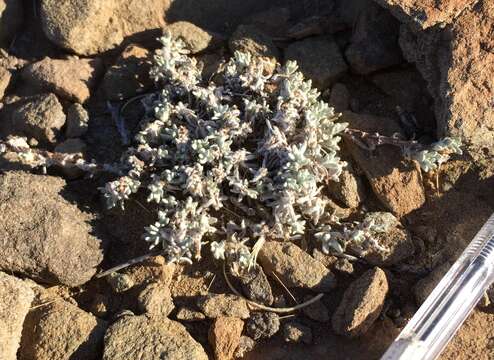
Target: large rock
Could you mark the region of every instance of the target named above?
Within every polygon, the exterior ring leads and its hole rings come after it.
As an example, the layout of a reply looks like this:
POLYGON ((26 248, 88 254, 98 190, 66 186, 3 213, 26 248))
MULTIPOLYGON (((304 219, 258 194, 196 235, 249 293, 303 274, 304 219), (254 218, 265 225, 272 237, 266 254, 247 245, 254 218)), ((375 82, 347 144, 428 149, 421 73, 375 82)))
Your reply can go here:
POLYGON ((24 98, 11 106, 14 108, 10 120, 5 118, 4 130, 8 131, 5 127, 10 126, 10 131, 25 136, 29 138, 33 138, 43 144, 55 144, 61 129, 65 123, 66 118, 62 106, 54 94, 42 94, 31 97, 24 98))
MULTIPOLYGON (((451 25, 443 28, 436 27, 417 33, 412 32, 408 27, 402 26, 400 37, 400 44, 407 60, 414 63, 428 84, 428 88, 434 99, 438 136, 452 135, 460 137, 472 147, 472 156, 479 156, 485 153, 492 156, 494 147, 494 108, 493 104, 494 92, 494 39, 492 30, 494 14, 494 2, 487 0, 480 0, 475 7, 464 10, 451 25)), ((449 1, 445 3, 456 3, 449 1)))
POLYGON ((321 90, 328 88, 330 86, 347 71, 348 67, 341 54, 339 47, 332 37, 326 36, 317 36, 294 42, 287 47, 285 51, 285 60, 296 60, 300 69, 307 78, 311 79, 314 85, 321 90))
POLYGON ((93 218, 88 214, 81 212, 76 205, 64 199, 61 195, 66 182, 56 177, 36 175, 20 172, 8 172, 0 177, 0 268, 6 271, 19 273, 43 282, 54 284, 62 283, 71 286, 77 286, 85 283, 95 274, 97 265, 102 261, 102 255, 99 241, 91 234, 92 229, 88 222, 93 218))
POLYGON ((23 2, 18 0, 0 0, 0 46, 3 47, 8 48, 12 40, 15 36, 17 32, 22 25, 24 20, 23 2))
POLYGON ((72 58, 64 60, 45 58, 44 59, 25 67, 22 72, 22 77, 28 84, 46 91, 50 91, 70 101, 82 103, 88 99, 99 78, 102 74, 103 66, 100 59, 80 59, 72 58))
POLYGON ((17 360, 16 354, 20 343, 24 320, 30 308, 31 303, 35 294, 30 287, 23 281, 13 276, 0 272, 0 354, 2 354, 2 360, 17 360))
POLYGON ((103 360, 126 360, 130 359, 151 360, 159 359, 168 360, 208 360, 208 357, 200 344, 195 341, 187 331, 184 326, 177 322, 170 320, 165 317, 155 317, 149 318, 144 315, 139 316, 125 316, 109 327, 105 335, 105 339, 103 360))
POLYGON ((296 245, 289 242, 281 242, 269 241, 264 244, 259 253, 258 260, 268 275, 272 273, 279 277, 284 284, 288 287, 296 287, 327 292, 336 286, 336 281, 334 276, 323 264, 316 260, 296 245))
POLYGON ((149 72, 151 64, 148 50, 144 48, 134 45, 129 45, 122 53, 114 65, 108 69, 104 77, 101 85, 105 93, 107 99, 112 100, 121 100, 133 97, 146 91, 152 86, 152 82, 149 76, 149 72))
POLYGON ((351 284, 345 292, 342 300, 332 317, 332 323, 333 329, 337 334, 344 335, 348 337, 355 337, 364 334, 371 326, 380 314, 383 307, 385 298, 388 292, 388 283, 384 271, 378 268, 369 270, 351 284))
MULTIPOLYGON (((367 177, 373 191, 380 201, 390 210, 399 217, 407 214, 423 205, 425 201, 425 195, 419 166, 414 162, 404 158, 399 149, 390 145, 378 146, 373 152, 361 147, 354 141, 345 138, 345 144, 350 151, 352 156, 367 177)), ((349 123, 350 127, 371 133, 377 132, 382 135, 390 136, 401 131, 400 126, 391 119, 378 117, 370 115, 357 114, 350 112, 343 112, 342 120, 349 123)))
POLYGON ((169 7, 170 0, 115 0, 111 1, 103 0, 44 0, 41 5, 40 13, 44 32, 51 41, 61 47, 81 55, 93 55, 113 48, 121 44, 124 39, 128 36, 163 27, 165 11, 169 7))
POLYGON ((401 22, 408 23, 416 29, 425 29, 440 23, 442 24, 451 22, 462 13, 463 10, 475 4, 478 0, 445 0, 441 1, 429 0, 374 0, 379 4, 389 9, 393 15, 397 17, 401 22))
POLYGON ((100 353, 106 326, 106 322, 99 319, 58 297, 50 303, 36 307, 27 316, 24 326, 20 353, 24 359, 49 360, 95 360, 100 358, 100 353))
POLYGON ((279 59, 280 55, 279 51, 270 36, 267 35, 263 32, 252 25, 239 25, 229 40, 229 47, 232 53, 236 51, 251 53, 254 56, 259 57, 263 57, 271 59, 279 59))
POLYGON ((392 66, 399 64, 403 60, 398 42, 399 22, 388 12, 377 5, 373 4, 369 4, 368 8, 359 16, 350 43, 345 52, 346 58, 352 70, 359 74, 366 74, 392 66))

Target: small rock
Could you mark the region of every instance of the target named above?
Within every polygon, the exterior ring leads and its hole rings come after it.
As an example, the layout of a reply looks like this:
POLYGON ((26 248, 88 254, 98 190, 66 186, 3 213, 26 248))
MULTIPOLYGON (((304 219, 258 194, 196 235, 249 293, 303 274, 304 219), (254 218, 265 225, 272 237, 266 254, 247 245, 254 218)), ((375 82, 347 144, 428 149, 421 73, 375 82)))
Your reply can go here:
POLYGON ((61 299, 36 308, 30 312, 25 321, 20 352, 22 357, 27 359, 50 360, 94 360, 98 359, 105 331, 107 325, 105 321, 97 319, 92 315, 61 299))
POLYGON ((280 326, 280 322, 279 317, 276 313, 270 312, 255 312, 251 314, 251 317, 247 320, 246 327, 246 332, 252 339, 257 340, 262 339, 266 339, 271 337, 278 332, 280 326))
POLYGON ((390 10, 393 15, 401 22, 409 24, 416 30, 423 30, 438 24, 446 25, 451 22, 462 13, 464 9, 471 7, 477 1, 473 0, 448 0, 437 2, 426 2, 419 0, 375 0, 378 4, 390 10))
POLYGON ((199 298, 197 306, 209 318, 217 318, 222 316, 229 317, 237 317, 242 319, 246 319, 249 317, 250 313, 245 300, 239 297, 233 295, 217 294, 210 294, 206 296, 199 298))
POLYGON ((364 221, 373 221, 375 225, 387 227, 387 231, 383 232, 377 232, 372 234, 373 238, 382 246, 386 248, 389 251, 383 252, 376 248, 370 248, 362 257, 369 263, 376 266, 388 266, 398 264, 413 254, 415 249, 411 235, 391 213, 385 212, 369 212, 366 216, 364 221))
POLYGON ((217 74, 222 63, 224 63, 224 57, 216 51, 212 53, 203 53, 196 56, 197 63, 198 69, 202 70, 201 71, 202 79, 210 79, 214 78, 215 74, 217 74))
POLYGON ((241 276, 236 277, 240 282, 243 291, 247 298, 253 301, 269 306, 273 303, 273 296, 271 287, 269 282, 261 266, 257 266, 249 272, 241 276))
POLYGON ((0 67, 2 67, 12 72, 20 69, 26 65, 27 61, 23 59, 21 59, 8 53, 5 49, 1 48, 0 49, 0 67))
MULTIPOLYGON (((422 206, 425 201, 425 194, 419 166, 414 162, 403 158, 402 154, 393 147, 389 145, 378 146, 372 153, 362 148, 352 141, 345 139, 345 143, 355 161, 364 172, 377 198, 390 210, 399 217, 403 216, 422 206)), ((400 133, 401 128, 393 119, 383 118, 370 115, 356 114, 348 111, 343 113, 342 120, 349 123, 351 128, 357 129, 371 133, 377 132, 382 135, 391 136, 395 133, 400 133)))
POLYGON ((195 54, 205 50, 219 44, 220 42, 217 36, 216 37, 211 33, 197 26, 192 23, 185 21, 179 21, 171 24, 166 25, 164 29, 170 32, 173 38, 177 39, 181 39, 186 45, 191 54, 195 54))
POLYGON ((76 139, 69 139, 59 144, 54 148, 55 152, 71 154, 84 153, 85 150, 87 146, 84 141, 80 139, 74 138, 76 139))
POLYGON ((168 316, 175 306, 174 305, 169 288, 167 286, 160 283, 151 283, 139 294, 138 299, 138 305, 141 311, 153 315, 157 315, 168 316))
POLYGON ((0 67, 0 100, 2 100, 5 94, 5 90, 6 90, 10 82, 12 76, 11 72, 7 69, 1 66, 0 67))
POLYGON ((135 284, 135 282, 132 277, 126 274, 115 272, 107 276, 106 279, 108 283, 111 287, 114 292, 117 293, 121 293, 126 291, 132 288, 135 284))
POLYGON ((17 360, 16 354, 20 343, 24 320, 30 308, 34 295, 33 290, 23 281, 13 276, 0 272, 0 354, 2 354, 2 360, 17 360))
POLYGON ((254 348, 256 344, 254 340, 247 336, 241 336, 239 342, 237 349, 235 350, 234 357, 237 359, 241 359, 249 352, 254 348))
POLYGON ((332 86, 329 100, 329 104, 334 107, 336 113, 338 113, 349 109, 350 101, 350 94, 348 88, 344 84, 340 83, 336 83, 332 86))
POLYGON ((208 336, 209 342, 213 348, 214 354, 216 360, 231 360, 239 344, 244 323, 241 319, 233 317, 220 317, 214 320, 209 330, 208 336))
POLYGON ((68 108, 66 120, 66 125, 65 136, 68 138, 76 138, 84 135, 87 131, 88 127, 89 117, 88 113, 85 109, 81 104, 75 103, 68 108))
MULTIPOLYGON (((50 40, 57 45, 80 55, 92 55, 106 51, 120 45, 124 39, 130 36, 159 29, 165 25, 164 18, 165 11, 170 5, 170 1, 156 0, 118 0, 114 1, 98 0, 83 0, 75 2, 71 0, 46 0, 41 3, 40 15, 43 31, 50 40)), ((157 36, 159 31, 155 31, 157 36)))
POLYGON ((81 285, 88 281, 96 273, 96 268, 102 259, 100 241, 92 235, 93 230, 89 224, 93 217, 81 211, 76 205, 64 199, 61 195, 66 185, 65 181, 59 178, 45 175, 34 175, 27 173, 15 171, 10 171, 0 176, 0 238, 2 242, 0 249, 0 268, 6 271, 19 273, 50 284, 63 284, 73 287, 81 285))
MULTIPOLYGON (((329 312, 325 305, 320 301, 317 301, 303 308, 303 312, 305 316, 306 316, 310 319, 320 322, 328 322, 330 319, 329 312)), ((304 298, 304 301, 310 300, 313 297, 309 296, 308 296, 304 298)))
POLYGON ((14 131, 28 137, 32 137, 44 144, 50 143, 52 144, 56 142, 56 138, 65 122, 66 118, 62 106, 54 94, 42 94, 20 100, 19 105, 13 113, 11 119, 12 123, 12 127, 14 131))
POLYGON ((129 45, 121 54, 114 65, 109 68, 104 76, 101 86, 108 100, 124 100, 145 92, 152 87, 153 83, 149 76, 151 65, 149 51, 136 45, 129 45))
POLYGON ((200 344, 193 339, 184 326, 177 322, 164 317, 149 317, 143 315, 139 316, 125 316, 110 326, 105 334, 103 360, 126 360, 130 359, 151 360, 161 359, 186 360, 208 360, 206 353, 200 344))
POLYGON ((353 265, 348 259, 344 258, 338 258, 335 262, 333 266, 333 269, 338 272, 342 274, 349 275, 349 276, 353 275, 354 271, 354 269, 353 265))
POLYGON ((287 47, 285 51, 285 60, 296 60, 300 69, 306 77, 312 80, 312 82, 318 89, 323 90, 329 87, 340 77, 346 72, 348 68, 342 56, 338 46, 332 37, 326 36, 317 36, 294 42, 287 47))
POLYGON ((328 190, 335 198, 343 203, 346 207, 351 208, 357 208, 365 198, 365 193, 364 186, 360 178, 357 177, 354 173, 347 169, 344 169, 339 177, 338 181, 331 181, 328 185, 328 190))
POLYGON ((374 4, 370 3, 364 12, 358 18, 356 26, 352 36, 351 42, 345 52, 346 58, 352 70, 359 74, 366 74, 392 66, 400 64, 403 60, 398 42, 398 37, 400 24, 389 12, 374 4))
POLYGON ((8 48, 11 44, 12 39, 13 40, 23 23, 24 17, 23 2, 18 0, 0 0, 0 47, 8 48))
POLYGON ((348 337, 355 337, 364 334, 371 326, 381 313, 388 290, 388 284, 385 272, 378 268, 369 270, 351 284, 345 292, 342 300, 332 317, 332 323, 333 329, 337 334, 344 335, 348 337))
POLYGON ((207 318, 206 317, 203 313, 199 312, 201 311, 197 311, 187 308, 183 307, 178 310, 176 314, 176 318, 177 320, 186 321, 201 321, 207 318))
POLYGON ((156 256, 145 261, 135 266, 132 266, 124 270, 124 273, 132 277, 136 284, 144 285, 150 283, 158 282, 164 286, 169 287, 171 283, 176 266, 174 263, 166 263, 166 260, 161 256, 156 256))
POLYGON ((269 241, 264 244, 259 253, 258 259, 263 268, 269 275, 273 271, 287 287, 297 287, 319 291, 328 292, 336 286, 336 281, 334 276, 325 266, 294 244, 289 242, 283 243, 281 242, 269 241))
POLYGON ((284 325, 283 329, 284 341, 291 343, 298 343, 302 342, 309 345, 312 344, 313 339, 312 334, 312 330, 308 327, 296 322, 291 322, 284 325))
POLYGON ((237 51, 249 53, 256 57, 262 57, 270 59, 280 59, 280 54, 278 49, 271 38, 253 25, 239 25, 229 40, 229 47, 231 52, 233 53, 237 51))
POLYGON ((91 92, 95 86, 98 79, 102 74, 103 69, 103 65, 100 59, 82 59, 72 58, 65 60, 45 58, 42 60, 25 67, 22 72, 22 78, 29 84, 46 91, 50 91, 70 101, 84 103, 89 97, 91 92))
POLYGON ((450 268, 452 266, 447 262, 437 267, 428 275, 417 282, 413 288, 417 304, 420 305, 423 303, 450 268))

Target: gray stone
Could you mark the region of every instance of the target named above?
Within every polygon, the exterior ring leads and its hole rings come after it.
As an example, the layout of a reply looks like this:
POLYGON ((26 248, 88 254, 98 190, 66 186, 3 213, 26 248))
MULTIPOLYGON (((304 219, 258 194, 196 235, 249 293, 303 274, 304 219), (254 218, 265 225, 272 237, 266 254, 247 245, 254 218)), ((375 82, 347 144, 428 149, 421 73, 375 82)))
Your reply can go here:
POLYGON ((296 245, 290 242, 283 243, 281 242, 269 241, 264 244, 259 253, 258 258, 261 265, 269 276, 272 272, 276 274, 287 287, 297 287, 319 291, 328 292, 336 286, 336 281, 334 276, 323 264, 316 260, 296 245))
POLYGON ((0 238, 2 242, 0 248, 0 269, 11 272, 15 272, 49 284, 63 284, 74 287, 84 284, 95 274, 96 268, 102 259, 102 253, 100 247, 100 241, 92 235, 93 228, 88 224, 94 219, 89 214, 81 212, 77 206, 62 197, 65 181, 59 178, 50 176, 33 175, 22 172, 12 171, 0 176, 0 238))
POLYGON ((31 311, 25 321, 20 352, 21 356, 26 359, 49 360, 95 360, 100 358, 100 352, 107 323, 101 320, 60 298, 44 306, 37 307, 31 311))
POLYGON ((83 106, 79 103, 75 103, 69 107, 67 111, 65 136, 68 138, 76 138, 82 136, 86 133, 88 128, 89 116, 87 112, 83 106))
POLYGON ((201 321, 207 318, 206 317, 203 313, 199 312, 201 311, 197 311, 187 308, 183 307, 178 310, 176 314, 176 318, 177 320, 186 321, 201 321))
POLYGON ((126 291, 132 288, 135 284, 135 283, 132 277, 124 273, 122 273, 114 272, 106 277, 107 282, 115 293, 121 293, 126 291))
POLYGON ((360 178, 356 176, 353 172, 348 169, 344 169, 339 177, 338 181, 331 181, 328 186, 328 190, 335 198, 343 203, 346 207, 351 208, 357 208, 365 198, 365 193, 364 186, 360 178))
POLYGON ((332 86, 329 100, 329 104, 335 109, 335 112, 341 112, 349 109, 350 99, 350 94, 348 88, 344 84, 340 83, 336 83, 332 86))
POLYGON ((23 2, 18 0, 0 0, 0 46, 5 48, 9 48, 13 39, 22 25, 24 20, 24 15, 23 2))
POLYGON ((141 311, 153 315, 157 315, 168 316, 175 307, 173 302, 169 288, 166 284, 156 283, 152 283, 147 285, 143 291, 139 294, 138 299, 138 305, 141 311))
POLYGON ((243 319, 249 318, 250 313, 245 300, 235 295, 217 294, 209 294, 209 295, 199 298, 197 304, 200 310, 209 318, 217 318, 221 316, 232 317, 237 317, 243 319))
POLYGON ((341 54, 339 47, 332 37, 326 36, 317 36, 294 42, 287 47, 285 51, 285 60, 296 60, 300 69, 307 78, 311 79, 314 85, 321 90, 326 89, 338 80, 348 69, 347 65, 341 54))
POLYGON ((161 28, 165 25, 164 18, 165 10, 169 7, 170 1, 166 0, 114 0, 110 1, 104 0, 45 0, 41 3, 40 14, 43 30, 47 37, 58 46, 81 55, 92 55, 112 49, 121 44, 126 37, 140 33, 161 28))
POLYGON ((212 48, 220 43, 218 36, 199 27, 187 21, 179 21, 166 25, 164 29, 170 32, 173 38, 180 39, 186 44, 188 50, 193 54, 195 54, 212 48))
POLYGON ((109 68, 104 76, 101 86, 108 100, 121 100, 128 99, 145 92, 151 88, 153 83, 149 76, 149 72, 151 67, 150 55, 148 50, 136 45, 129 45, 121 54, 114 65, 109 68))
POLYGON ((269 306, 273 303, 273 299, 274 299, 271 287, 266 275, 260 266, 255 266, 251 271, 247 273, 237 277, 241 285, 243 291, 247 298, 253 301, 269 306))
POLYGON ((126 316, 120 319, 109 327, 105 336, 103 360, 126 360, 130 359, 151 360, 159 359, 178 360, 208 360, 206 353, 200 344, 193 339, 184 326, 165 317, 149 317, 143 315, 139 316, 126 316))
POLYGON ((270 312, 255 312, 251 314, 251 316, 246 323, 246 332, 251 338, 255 340, 264 339, 270 338, 278 332, 280 326, 280 322, 279 317, 276 313, 270 312))
POLYGON ((34 295, 33 290, 23 281, 13 276, 0 272, 0 354, 2 354, 2 360, 17 360, 16 354, 20 343, 24 320, 30 308, 34 295))
POLYGON ((312 344, 312 330, 308 327, 296 322, 291 322, 286 324, 283 328, 283 334, 285 342, 294 343, 299 343, 301 342, 309 345, 312 344))
POLYGON ((398 42, 399 26, 399 22, 388 12, 377 5, 370 3, 366 10, 359 17, 350 43, 345 52, 346 58, 352 70, 359 74, 366 74, 392 66, 400 64, 403 60, 398 42))
POLYGON ((101 60, 97 58, 93 59, 85 59, 71 58, 63 60, 57 59, 43 58, 45 59, 29 65, 24 68, 21 74, 23 79, 30 85, 45 91, 53 92, 61 97, 74 102, 84 103, 89 97, 97 82, 103 73, 103 65, 101 60))
POLYGON ((332 326, 334 331, 338 334, 350 337, 355 337, 364 334, 372 325, 379 316, 383 307, 385 298, 388 292, 388 283, 384 271, 378 268, 369 270, 351 284, 346 290, 342 300, 332 317, 332 326))
POLYGON ((66 118, 62 106, 54 94, 43 94, 23 99, 19 101, 19 106, 13 105, 16 109, 13 111, 11 120, 12 124, 12 129, 15 133, 34 138, 44 144, 55 144, 56 138, 65 122, 66 118))

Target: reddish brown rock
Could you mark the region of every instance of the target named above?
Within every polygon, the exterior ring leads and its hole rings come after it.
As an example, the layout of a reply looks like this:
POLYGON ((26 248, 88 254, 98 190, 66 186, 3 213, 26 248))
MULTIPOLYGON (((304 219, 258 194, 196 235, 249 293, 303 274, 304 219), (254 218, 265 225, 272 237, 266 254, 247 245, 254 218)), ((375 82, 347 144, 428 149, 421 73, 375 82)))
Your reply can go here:
POLYGON ((440 23, 449 23, 462 13, 463 10, 475 4, 478 0, 445 0, 441 1, 431 0, 374 0, 379 4, 387 8, 401 21, 407 23, 418 29, 425 29, 440 23))
POLYGON ((82 59, 72 58, 65 60, 45 58, 40 61, 27 66, 22 72, 22 76, 25 81, 31 85, 46 91, 50 91, 68 100, 75 102, 83 103, 89 98, 90 94, 102 72, 103 68, 102 63, 99 59, 82 59))
MULTIPOLYGON (((353 141, 346 139, 345 143, 354 158, 367 177, 374 193, 382 203, 398 217, 405 215, 422 206, 425 201, 425 195, 420 170, 418 164, 404 158, 398 148, 388 145, 380 146, 372 152, 362 148, 353 141)), ((342 119, 350 124, 350 127, 372 133, 377 132, 382 135, 391 136, 401 130, 398 124, 391 119, 383 118, 370 115, 357 114, 350 112, 344 112, 342 119)))
POLYGON ((450 26, 415 33, 406 27, 402 27, 400 42, 403 52, 408 61, 415 63, 428 85, 429 90, 435 101, 435 111, 439 138, 448 135, 459 136, 470 145, 472 155, 480 157, 480 150, 492 156, 494 147, 494 79, 492 75, 494 71, 494 2, 483 0, 473 7, 465 9, 450 26))
POLYGON ((220 317, 215 319, 210 328, 208 337, 211 345, 214 351, 215 360, 228 360, 232 359, 236 349, 239 345, 241 334, 244 326, 244 322, 241 319, 233 317, 220 317))
POLYGON ((375 268, 364 273, 361 277, 351 284, 349 288, 345 291, 342 301, 333 315, 332 321, 333 330, 337 333, 349 337, 355 337, 365 333, 379 316, 383 307, 385 298, 388 291, 388 283, 384 271, 379 268, 375 268))

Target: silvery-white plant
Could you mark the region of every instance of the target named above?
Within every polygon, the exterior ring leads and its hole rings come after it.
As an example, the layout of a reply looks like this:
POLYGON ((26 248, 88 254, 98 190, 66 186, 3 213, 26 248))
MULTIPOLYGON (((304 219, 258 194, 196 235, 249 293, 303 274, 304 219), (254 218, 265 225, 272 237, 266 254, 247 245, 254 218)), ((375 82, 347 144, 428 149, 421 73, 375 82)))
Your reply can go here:
MULTIPOLYGON (((325 248, 340 252, 345 250, 321 236, 331 225, 324 217, 328 200, 321 192, 327 182, 338 179, 345 164, 338 155, 340 136, 348 124, 338 122, 339 115, 321 99, 319 92, 313 88, 310 80, 305 80, 296 63, 291 61, 273 71, 271 65, 246 53, 235 52, 214 83, 202 80, 195 60, 188 56, 184 44, 167 33, 161 38, 162 48, 156 52, 151 75, 160 89, 143 100, 147 112, 133 146, 128 149, 124 157, 125 175, 107 184, 102 190, 109 207, 122 206, 128 198, 142 188, 148 189, 148 201, 158 205, 157 221, 145 229, 144 239, 153 247, 160 246, 170 262, 190 262, 200 258, 202 246, 209 241, 212 256, 228 261, 232 270, 240 273, 254 264, 259 251, 266 239, 294 240, 315 232, 325 248)), ((360 239, 361 246, 375 246, 367 239, 360 239)))

